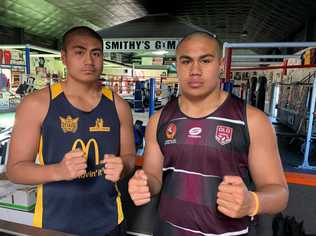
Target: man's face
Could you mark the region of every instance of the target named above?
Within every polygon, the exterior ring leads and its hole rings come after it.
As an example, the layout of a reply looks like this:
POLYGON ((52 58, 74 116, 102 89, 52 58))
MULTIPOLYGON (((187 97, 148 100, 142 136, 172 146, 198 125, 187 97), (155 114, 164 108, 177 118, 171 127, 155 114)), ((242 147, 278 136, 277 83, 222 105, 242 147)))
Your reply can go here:
POLYGON ((218 88, 219 80, 218 78, 220 69, 223 63, 223 62, 219 54, 218 45, 216 40, 206 37, 200 36, 195 36, 185 40, 181 44, 177 50, 176 54, 177 64, 177 73, 181 87, 181 91, 184 96, 197 97, 203 97, 208 95, 217 88, 218 88))
POLYGON ((66 49, 61 51, 62 60, 67 68, 67 77, 81 82, 90 82, 97 81, 103 69, 103 59, 102 46, 100 42, 96 39, 88 35, 71 35, 66 46, 66 49))

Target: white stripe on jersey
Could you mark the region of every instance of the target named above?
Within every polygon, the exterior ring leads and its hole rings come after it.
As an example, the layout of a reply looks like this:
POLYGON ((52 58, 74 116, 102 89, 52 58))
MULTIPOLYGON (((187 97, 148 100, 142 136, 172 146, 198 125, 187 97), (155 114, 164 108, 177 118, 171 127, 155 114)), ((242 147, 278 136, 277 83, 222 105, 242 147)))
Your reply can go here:
POLYGON ((193 233, 199 234, 205 236, 233 236, 240 235, 248 233, 248 227, 245 229, 240 231, 228 232, 222 234, 218 234, 206 233, 196 230, 194 230, 186 228, 179 226, 167 221, 166 223, 167 223, 176 228, 193 233))

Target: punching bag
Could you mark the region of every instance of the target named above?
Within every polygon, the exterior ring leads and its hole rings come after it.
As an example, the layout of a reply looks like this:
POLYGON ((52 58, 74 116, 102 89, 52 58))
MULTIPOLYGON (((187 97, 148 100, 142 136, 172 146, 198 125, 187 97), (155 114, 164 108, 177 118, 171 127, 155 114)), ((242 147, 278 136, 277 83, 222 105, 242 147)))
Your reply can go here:
POLYGON ((252 77, 251 79, 250 92, 249 97, 249 101, 252 106, 256 106, 256 91, 257 83, 257 79, 256 77, 252 77))
POLYGON ((2 48, 1 50, 0 48, 0 64, 2 64, 3 52, 2 48))
POLYGON ((5 63, 3 64, 10 64, 11 60, 11 52, 9 50, 5 50, 4 53, 4 59, 5 63))
POLYGON ((265 103, 265 97, 267 82, 267 78, 263 76, 259 78, 259 84, 257 92, 257 100, 256 107, 261 110, 264 111, 265 103))

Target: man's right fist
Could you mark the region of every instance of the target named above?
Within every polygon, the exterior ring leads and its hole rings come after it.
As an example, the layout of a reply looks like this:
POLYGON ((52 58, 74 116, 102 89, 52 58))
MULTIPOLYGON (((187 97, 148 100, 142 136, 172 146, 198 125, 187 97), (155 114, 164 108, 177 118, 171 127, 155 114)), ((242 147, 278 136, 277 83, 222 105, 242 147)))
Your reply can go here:
POLYGON ((84 156, 84 152, 80 149, 76 149, 65 154, 63 160, 59 163, 58 167, 58 175, 60 176, 61 180, 72 180, 77 178, 85 174, 86 172, 87 165, 86 160, 84 156))
POLYGON ((142 170, 137 170, 134 175, 129 181, 128 186, 128 191, 135 205, 138 206, 143 205, 149 202, 151 194, 150 193, 148 183, 148 178, 144 171, 142 170))

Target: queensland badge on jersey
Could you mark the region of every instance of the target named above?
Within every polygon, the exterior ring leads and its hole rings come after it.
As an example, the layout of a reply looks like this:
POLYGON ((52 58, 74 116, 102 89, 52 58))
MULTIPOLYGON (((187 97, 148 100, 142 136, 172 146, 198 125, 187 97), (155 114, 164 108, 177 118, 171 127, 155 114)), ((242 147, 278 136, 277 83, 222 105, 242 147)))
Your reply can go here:
POLYGON ((89 131, 92 132, 108 132, 110 131, 110 127, 106 127, 104 126, 104 122, 102 118, 97 118, 95 124, 95 126, 91 127, 89 127, 89 131))
POLYGON ((69 132, 74 133, 76 132, 78 128, 78 124, 79 118, 73 118, 69 115, 68 114, 66 118, 61 117, 61 116, 59 117, 61 122, 61 127, 64 133, 68 133, 69 132))
POLYGON ((228 144, 232 141, 233 129, 233 128, 227 126, 219 125, 216 127, 216 131, 215 138, 216 140, 219 144, 224 145, 228 144))

